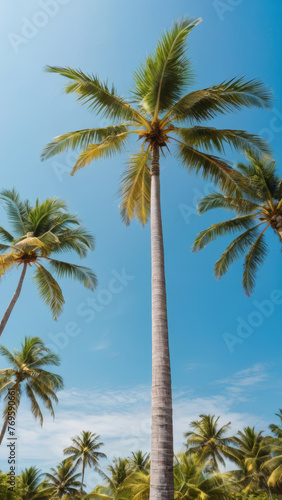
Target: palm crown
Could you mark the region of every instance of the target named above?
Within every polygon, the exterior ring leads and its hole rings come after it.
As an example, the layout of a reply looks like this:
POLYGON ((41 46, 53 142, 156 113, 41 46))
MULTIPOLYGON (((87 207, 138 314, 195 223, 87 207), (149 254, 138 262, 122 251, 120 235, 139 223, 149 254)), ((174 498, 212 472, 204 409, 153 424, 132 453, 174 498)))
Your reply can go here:
POLYGON ((218 192, 211 193, 200 200, 198 207, 201 214, 211 209, 220 208, 234 211, 238 215, 233 219, 218 223, 199 233, 194 243, 193 250, 197 251, 203 248, 210 242, 221 236, 239 231, 242 233, 230 243, 215 265, 214 270, 216 278, 221 278, 228 270, 230 265, 242 255, 245 254, 243 277, 243 286, 248 296, 254 291, 256 274, 260 265, 262 265, 267 254, 267 246, 264 234, 270 227, 282 241, 282 180, 277 176, 275 162, 268 157, 260 158, 247 151, 248 164, 238 164, 238 171, 242 175, 237 185, 241 185, 242 196, 227 196, 218 192))
POLYGON ((193 430, 184 434, 187 439, 187 453, 198 453, 204 459, 209 458, 214 469, 218 469, 218 462, 225 466, 224 455, 225 446, 230 442, 230 438, 226 437, 226 433, 230 427, 230 422, 220 427, 218 424, 219 417, 216 418, 214 415, 200 415, 200 420, 194 421, 190 424, 193 430))
POLYGON ((4 395, 4 410, 3 414, 4 420, 4 424, 1 436, 0 445, 2 440, 7 426, 9 409, 9 395, 13 394, 15 403, 13 409, 17 413, 20 403, 22 392, 22 386, 24 386, 27 397, 31 405, 31 410, 35 419, 39 419, 41 426, 43 425, 43 415, 38 400, 40 400, 54 418, 54 413, 53 402, 57 403, 58 399, 56 394, 63 386, 63 381, 60 376, 46 370, 45 368, 50 365, 58 366, 60 363, 59 357, 48 349, 39 337, 26 337, 19 350, 15 349, 12 353, 5 346, 0 346, 0 354, 9 361, 11 365, 9 368, 0 370, 0 395, 4 395))
POLYGON ((268 153, 266 141, 244 131, 226 129, 222 130, 197 125, 220 114, 252 106, 264 107, 269 105, 271 95, 261 82, 255 80, 247 81, 242 78, 234 79, 200 90, 184 94, 193 81, 191 64, 185 53, 185 45, 188 34, 201 21, 185 19, 163 35, 155 51, 135 72, 131 99, 127 100, 118 95, 114 86, 110 87, 96 76, 84 74, 81 70, 59 67, 47 67, 47 71, 60 74, 69 80, 65 92, 78 94, 78 101, 86 105, 91 110, 115 123, 104 128, 86 129, 67 133, 57 137, 45 147, 42 158, 46 159, 69 149, 82 149, 70 175, 96 160, 108 157, 123 150, 129 137, 134 133, 141 142, 141 147, 129 160, 121 181, 121 212, 123 220, 127 223, 135 217, 143 224, 147 222, 150 211, 150 194, 151 178, 150 174, 151 154, 156 148, 166 151, 170 142, 176 156, 187 169, 201 172, 204 177, 209 177, 226 189, 236 192, 236 173, 226 161, 207 153, 211 150, 223 151, 225 143, 239 150, 249 148, 253 151, 261 150, 268 153))
POLYGON ((42 262, 46 262, 58 278, 70 277, 83 283, 87 288, 94 289, 97 284, 96 276, 89 268, 60 261, 50 257, 50 255, 69 251, 77 253, 82 258, 86 256, 88 251, 94 248, 94 238, 80 223, 78 217, 68 212, 66 203, 62 200, 55 198, 49 198, 40 204, 38 199, 33 207, 28 200, 22 201, 18 193, 14 190, 2 190, 0 197, 5 207, 8 220, 12 226, 13 235, 1 226, 0 229, 0 275, 16 267, 22 266, 25 268, 31 265, 35 270, 33 278, 41 297, 51 310, 55 320, 63 310, 64 300, 61 288, 48 269, 43 266, 42 262))

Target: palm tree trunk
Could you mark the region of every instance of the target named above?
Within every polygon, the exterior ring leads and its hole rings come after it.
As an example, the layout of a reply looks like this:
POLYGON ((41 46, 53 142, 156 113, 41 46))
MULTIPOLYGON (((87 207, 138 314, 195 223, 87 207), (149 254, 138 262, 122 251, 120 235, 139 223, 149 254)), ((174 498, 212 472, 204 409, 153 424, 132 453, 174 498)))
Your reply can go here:
POLYGON ((4 421, 0 436, 0 446, 1 446, 3 439, 5 435, 8 424, 8 417, 6 417, 4 421))
POLYGON ((85 462, 83 457, 82 473, 81 488, 81 495, 83 492, 83 485, 84 481, 85 469, 85 462))
POLYGON ((174 500, 173 452, 173 428, 170 360, 168 334, 165 273, 164 264, 164 252, 161 213, 159 167, 159 147, 154 146, 151 170, 151 247, 152 277, 152 420, 151 455, 150 500, 174 500))
POLYGON ((17 288, 9 305, 0 323, 0 336, 1 336, 10 316, 15 305, 19 297, 22 287, 27 268, 26 262, 23 266, 23 268, 17 288))

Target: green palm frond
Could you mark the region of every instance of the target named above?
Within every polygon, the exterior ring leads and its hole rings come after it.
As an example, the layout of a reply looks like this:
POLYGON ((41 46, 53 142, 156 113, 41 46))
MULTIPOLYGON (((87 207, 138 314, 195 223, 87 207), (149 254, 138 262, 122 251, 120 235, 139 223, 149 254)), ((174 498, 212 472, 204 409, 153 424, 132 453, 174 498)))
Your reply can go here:
POLYGON ((0 238, 6 243, 12 243, 14 239, 14 237, 6 230, 2 227, 0 227, 0 238))
POLYGON ((125 132, 120 134, 115 135, 113 134, 109 136, 100 143, 88 145, 80 154, 72 170, 70 175, 73 175, 79 170, 90 164, 93 160, 97 160, 101 158, 105 158, 110 157, 115 154, 124 150, 125 143, 128 137, 129 132, 125 132))
POLYGON ((163 120, 167 120, 170 116, 178 121, 183 121, 187 119, 198 122, 214 118, 218 115, 227 113, 241 109, 243 107, 250 107, 254 106, 262 108, 270 106, 272 99, 272 94, 268 88, 261 82, 255 79, 247 81, 243 78, 233 78, 232 80, 226 81, 208 88, 190 93, 180 99, 169 111, 163 120))
POLYGON ((90 268, 85 267, 72 264, 60 261, 53 259, 48 259, 50 266, 55 272, 59 278, 71 278, 77 280, 83 284, 87 288, 94 290, 97 286, 98 282, 96 276, 90 268))
POLYGON ((269 155, 271 151, 270 147, 266 140, 258 136, 246 132, 242 130, 220 129, 196 126, 189 128, 177 128, 173 129, 173 132, 183 139, 189 145, 197 147, 201 147, 208 151, 215 149, 219 152, 224 152, 225 143, 235 150, 244 151, 248 150, 251 152, 262 152, 269 155))
POLYGON ((209 243, 214 240, 218 237, 238 231, 244 229, 249 229, 253 222, 253 217, 250 215, 244 215, 246 216, 237 217, 233 219, 214 224, 207 229, 200 232, 197 236, 193 245, 192 250, 196 252, 202 249, 209 243))
POLYGON ((65 303, 60 286, 49 272, 42 265, 37 262, 36 264, 37 268, 33 278, 35 283, 37 286, 40 295, 44 302, 48 305, 51 310, 53 317, 53 319, 57 319, 61 312, 62 312, 64 303, 65 303))
POLYGON ((259 205, 251 201, 241 198, 234 198, 226 196, 218 192, 214 192, 207 195, 200 200, 197 206, 198 213, 201 215, 209 210, 219 208, 235 211, 238 215, 247 214, 257 211, 260 207, 259 205))
POLYGON ((106 118, 110 118, 116 120, 132 120, 138 123, 142 123, 147 126, 147 122, 141 114, 135 110, 122 98, 118 96, 114 87, 109 88, 107 84, 100 81, 99 78, 93 75, 86 75, 80 70, 75 70, 71 68, 55 67, 47 66, 46 71, 53 73, 57 73, 71 80, 66 86, 66 93, 75 93, 79 95, 78 100, 84 104, 90 109, 98 114, 102 114, 106 118))
POLYGON ((21 235, 26 233, 27 218, 28 210, 28 201, 22 202, 19 195, 15 189, 3 189, 0 193, 0 198, 4 203, 6 207, 6 211, 8 219, 16 233, 21 235))
POLYGON ((173 28, 165 33, 160 40, 155 51, 152 55, 147 57, 145 62, 134 74, 135 85, 133 91, 133 93, 140 103, 141 100, 143 109, 148 113, 153 113, 153 120, 156 120, 159 113, 170 108, 180 97, 182 91, 187 86, 187 82, 191 77, 191 64, 185 53, 187 36, 190 32, 200 21, 200 19, 195 20, 185 19, 182 21, 174 24, 173 28))
POLYGON ((203 179, 209 179, 220 186, 223 191, 230 195, 236 194, 237 196, 241 196, 241 193, 239 189, 240 182, 242 182, 242 176, 235 170, 231 166, 228 162, 212 155, 207 154, 195 149, 188 145, 183 143, 178 143, 177 150, 177 155, 184 167, 193 172, 200 173, 203 179))
POLYGON ((137 218, 141 223, 143 225, 147 223, 150 212, 150 196, 151 178, 149 162, 150 160, 150 153, 149 149, 145 150, 143 146, 140 151, 131 157, 126 168, 121 180, 120 194, 122 199, 121 204, 121 212, 122 220, 128 225, 133 218, 137 218))
POLYGON ((31 410, 33 415, 35 419, 39 419, 41 427, 43 426, 43 416, 39 405, 33 391, 28 383, 26 385, 26 393, 31 405, 31 410))
POLYGON ((248 254, 246 255, 244 263, 243 282, 243 286, 247 295, 250 296, 254 289, 255 285, 255 280, 258 269, 258 267, 262 265, 266 256, 268 252, 267 245, 265 241, 264 234, 265 231, 269 226, 267 226, 265 230, 261 233, 253 244, 248 254))
POLYGON ((95 247, 95 238, 84 226, 80 226, 74 229, 65 229, 61 232, 57 232, 57 236, 60 240, 60 244, 53 248, 53 253, 59 253, 72 251, 76 252, 81 258, 85 258, 89 250, 93 250, 95 247))
POLYGON ((104 128, 92 129, 87 129, 71 132, 55 137, 44 149, 42 153, 42 159, 47 159, 70 149, 82 148, 82 149, 86 148, 89 144, 93 144, 97 141, 100 142, 104 140, 109 136, 116 135, 127 132, 127 127, 124 123, 123 125, 109 126, 104 128))
POLYGON ((215 263, 214 270, 215 276, 220 279, 228 270, 230 265, 242 255, 254 242, 258 235, 258 227, 260 224, 249 229, 240 235, 231 242, 221 256, 219 260, 215 263))

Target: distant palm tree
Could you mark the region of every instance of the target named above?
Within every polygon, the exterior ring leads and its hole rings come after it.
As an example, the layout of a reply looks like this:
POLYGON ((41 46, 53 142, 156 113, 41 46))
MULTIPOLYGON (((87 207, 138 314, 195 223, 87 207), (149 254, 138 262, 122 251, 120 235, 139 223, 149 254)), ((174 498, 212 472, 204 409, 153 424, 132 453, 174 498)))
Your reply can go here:
POLYGON ((263 437, 263 432, 256 432, 254 428, 247 427, 242 430, 244 431, 239 431, 236 436, 231 438, 231 442, 234 446, 228 446, 227 455, 229 459, 235 462, 239 469, 232 472, 234 478, 244 494, 256 493, 260 491, 265 491, 271 500, 272 496, 268 482, 269 475, 264 466, 266 464, 270 461, 272 454, 272 444, 268 438, 263 437))
MULTIPOLYGON (((105 444, 99 441, 100 436, 89 431, 82 431, 81 436, 77 436, 74 438, 72 438, 73 445, 64 449, 64 454, 69 456, 70 460, 76 463, 77 466, 82 464, 82 484, 84 483, 85 470, 87 465, 95 470, 100 470, 99 463, 100 458, 107 458, 105 454, 98 450, 105 444)), ((81 493, 82 491, 82 486, 81 487, 81 493)))
POLYGON ((279 426, 276 424, 271 424, 270 423, 269 428, 274 435, 282 440, 282 409, 279 409, 279 413, 275 414, 280 420, 280 426, 279 426))
POLYGON ((69 459, 63 461, 55 468, 51 468, 51 473, 47 473, 44 483, 46 488, 46 492, 50 495, 49 499, 62 498, 66 495, 69 495, 71 499, 79 497, 79 493, 81 485, 81 480, 80 482, 81 474, 76 472, 76 465, 69 459))
POLYGON ((21 267, 22 271, 16 291, 6 311, 0 324, 0 336, 3 331, 20 294, 28 266, 35 268, 34 281, 41 297, 51 310, 55 320, 62 311, 65 301, 60 286, 49 271, 41 263, 45 261, 49 265, 51 270, 60 278, 70 277, 79 281, 92 290, 97 286, 97 280, 95 274, 88 268, 60 261, 50 257, 50 255, 67 251, 75 252, 81 257, 85 257, 88 251, 94 248, 94 238, 80 223, 78 217, 68 212, 66 203, 62 200, 55 198, 49 198, 40 204, 38 199, 33 207, 28 200, 21 201, 19 194, 14 190, 1 190, 0 199, 4 204, 7 216, 13 230, 13 235, 1 226, 0 229, 0 276, 16 267, 21 267))
POLYGON ((41 426, 43 425, 43 417, 38 398, 54 417, 53 402, 59 402, 55 392, 63 388, 63 380, 60 376, 45 370, 46 366, 53 365, 57 366, 61 363, 59 357, 47 348, 42 340, 38 337, 25 337, 20 350, 14 349, 12 353, 5 346, 0 346, 0 354, 8 360, 11 366, 8 368, 0 370, 0 395, 4 395, 4 408, 3 415, 4 421, 0 437, 0 446, 2 442, 9 422, 9 408, 12 409, 16 417, 20 403, 22 394, 22 388, 25 388, 26 395, 31 405, 31 411, 35 419, 39 419, 41 426), (14 398, 12 405, 9 398, 14 398))
POLYGON ((126 223, 135 218, 145 225, 151 213, 152 293, 152 335, 153 351, 152 420, 151 460, 151 500, 173 500, 173 435, 170 358, 169 349, 163 238, 160 193, 160 154, 172 151, 187 170, 202 173, 203 177, 212 179, 231 192, 237 191, 237 174, 227 162, 209 153, 212 148, 222 153, 225 143, 240 150, 250 147, 254 151, 269 151, 266 141, 240 130, 220 129, 198 125, 202 122, 224 113, 252 106, 264 107, 269 105, 270 93, 261 82, 255 80, 247 81, 243 78, 233 79, 207 88, 186 93, 193 83, 191 64, 186 55, 186 41, 189 34, 200 20, 185 19, 177 23, 161 37, 156 49, 134 73, 134 85, 131 98, 127 100, 118 95, 114 86, 110 87, 96 76, 85 74, 81 71, 66 67, 47 67, 48 72, 57 73, 67 78, 66 92, 76 94, 80 102, 87 105, 89 109, 112 121, 107 127, 74 131, 56 137, 43 151, 43 160, 70 149, 81 149, 80 153, 72 171, 72 175, 95 160, 106 158, 123 151, 128 140, 132 136, 141 141, 141 148, 130 157, 122 178, 121 189, 121 216, 126 223))
POLYGON ((230 196, 217 192, 208 195, 201 199, 198 206, 200 215, 213 208, 225 209, 234 211, 238 216, 230 220, 214 224, 207 229, 199 233, 194 243, 193 250, 197 251, 202 249, 209 243, 219 237, 239 231, 242 233, 230 243, 215 265, 214 270, 216 278, 221 278, 228 270, 230 265, 241 256, 245 254, 243 278, 243 287, 248 296, 253 292, 255 285, 255 280, 258 269, 263 263, 268 251, 264 234, 270 227, 282 242, 282 180, 278 177, 275 169, 277 164, 268 157, 261 159, 250 153, 246 153, 249 164, 238 164, 238 170, 243 176, 238 182, 241 186, 242 196, 230 196))
POLYGON ((131 453, 131 457, 129 459, 128 458, 130 467, 133 472, 147 471, 150 467, 150 457, 149 453, 144 453, 140 450, 136 451, 138 452, 133 452, 131 453))
POLYGON ((231 478, 229 474, 222 474, 218 473, 212 475, 206 472, 210 470, 210 461, 197 454, 188 454, 182 453, 176 457, 176 464, 174 469, 175 487, 175 494, 174 498, 178 500, 190 500, 194 499, 217 500, 228 500, 230 499, 231 478))
POLYGON ((48 500, 47 492, 45 493, 41 478, 42 478, 42 473, 35 467, 30 467, 22 471, 19 480, 19 489, 21 497, 21 500, 48 500))
POLYGON ((105 480, 105 485, 98 485, 93 491, 93 492, 86 496, 86 500, 96 499, 111 500, 124 500, 128 498, 124 489, 124 483, 127 478, 131 475, 130 467, 128 459, 118 458, 113 459, 113 464, 108 467, 110 474, 108 475, 103 473, 105 480))
POLYGON ((230 428, 231 422, 220 427, 219 427, 218 422, 220 417, 215 418, 215 415, 204 415, 200 415, 200 420, 194 421, 190 424, 193 430, 186 433, 185 434, 187 441, 186 445, 188 453, 197 454, 203 457, 203 460, 210 459, 212 466, 217 471, 219 467, 219 463, 225 466, 224 456, 225 452, 225 447, 229 445, 230 439, 229 437, 225 437, 226 433, 230 428))

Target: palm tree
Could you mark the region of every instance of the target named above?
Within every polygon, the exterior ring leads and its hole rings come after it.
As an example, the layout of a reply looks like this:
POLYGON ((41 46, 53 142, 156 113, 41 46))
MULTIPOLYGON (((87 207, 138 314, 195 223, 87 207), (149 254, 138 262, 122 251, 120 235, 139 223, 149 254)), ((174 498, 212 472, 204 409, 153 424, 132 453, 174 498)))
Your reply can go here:
POLYGON ((138 452, 132 452, 130 457, 129 460, 130 467, 133 472, 137 472, 146 471, 150 468, 150 456, 148 453, 144 453, 140 450, 136 451, 138 452))
POLYGON ((49 498, 63 498, 64 495, 69 495, 71 499, 79 496, 79 492, 81 484, 80 477, 81 479, 81 474, 76 472, 76 465, 69 459, 63 461, 55 468, 51 468, 51 473, 47 473, 44 483, 46 488, 46 492, 49 494, 49 498))
POLYGON ((220 463, 225 466, 224 456, 226 447, 230 442, 230 438, 224 436, 230 428, 231 422, 220 427, 218 424, 219 417, 216 418, 215 415, 205 415, 201 414, 199 420, 194 421, 190 424, 193 430, 186 433, 185 434, 187 441, 186 445, 188 453, 197 454, 205 459, 210 459, 213 469, 218 470, 218 464, 220 463))
MULTIPOLYGON (((87 465, 91 468, 92 467, 96 470, 100 470, 99 465, 99 458, 107 458, 105 454, 98 451, 105 443, 100 442, 100 436, 89 431, 82 431, 80 436, 73 437, 72 440, 73 445, 69 447, 64 449, 64 454, 69 456, 70 460, 76 463, 76 465, 82 464, 82 484, 84 483, 85 470, 87 465)), ((82 485, 81 486, 81 493, 82 491, 82 485)))
POLYGON ((247 427, 242 430, 244 431, 239 431, 236 436, 231 438, 234 447, 230 446, 228 447, 227 454, 228 458, 235 462, 239 469, 240 470, 233 471, 233 475, 236 480, 238 485, 240 484, 242 488, 242 492, 246 494, 262 491, 265 491, 271 500, 272 496, 268 482, 268 475, 264 464, 269 464, 272 452, 272 444, 268 438, 263 437, 263 432, 256 432, 254 428, 247 427))
POLYGON ((197 251, 203 248, 218 237, 240 231, 240 235, 231 242, 214 266, 215 277, 220 278, 228 271, 230 265, 242 255, 245 254, 243 277, 243 287, 248 296, 253 292, 255 285, 255 280, 258 269, 263 263, 268 251, 264 234, 270 227, 282 242, 282 181, 276 174, 276 163, 268 157, 260 158, 251 153, 247 152, 248 164, 239 164, 238 169, 242 176, 240 183, 243 196, 227 196, 218 192, 211 193, 200 200, 198 207, 200 214, 214 208, 222 208, 234 211, 238 215, 233 219, 218 223, 199 233, 194 243, 193 250, 197 251))
POLYGON ((31 405, 31 411, 35 419, 38 419, 42 427, 43 424, 43 415, 38 400, 39 398, 54 418, 53 402, 59 402, 55 392, 63 388, 63 380, 60 376, 45 370, 45 367, 52 365, 58 366, 61 363, 59 357, 47 348, 39 337, 26 337, 19 350, 15 349, 11 353, 4 345, 0 346, 0 354, 10 362, 10 368, 0 370, 0 394, 4 395, 4 408, 3 415, 4 421, 0 437, 0 446, 2 442, 9 422, 12 408, 14 418, 16 418, 21 399, 23 385, 25 388, 26 395, 31 405))
POLYGON ((134 85, 131 99, 127 100, 118 95, 114 86, 110 87, 96 76, 84 74, 81 70, 61 67, 48 67, 47 71, 60 74, 68 79, 66 93, 75 93, 81 103, 87 105, 89 109, 114 122, 107 127, 74 131, 56 137, 43 151, 43 160, 70 149, 81 149, 80 153, 72 171, 71 176, 92 162, 123 151, 128 139, 134 135, 141 143, 140 149, 130 157, 121 181, 121 215, 124 222, 128 223, 135 218, 143 224, 147 223, 151 213, 152 297, 152 345, 153 367, 152 398, 151 481, 151 500, 173 500, 173 434, 170 360, 168 334, 163 240, 160 195, 160 154, 168 150, 169 143, 180 162, 190 171, 201 172, 204 178, 210 178, 232 192, 237 191, 236 182, 237 174, 227 162, 206 152, 213 148, 221 152, 225 143, 239 150, 248 147, 255 151, 259 150, 268 151, 266 141, 240 130, 220 130, 204 126, 200 128, 199 123, 223 113, 253 106, 264 107, 269 105, 270 93, 260 81, 238 78, 186 94, 187 87, 192 84, 191 64, 185 53, 187 36, 200 20, 185 20, 177 23, 162 36, 154 53, 150 55, 134 74, 134 85))
POLYGON ((210 474, 210 462, 205 458, 196 454, 189 454, 181 453, 176 459, 176 463, 174 471, 175 485, 175 499, 184 500, 200 499, 211 500, 230 500, 230 493, 231 479, 229 474, 210 474))
POLYGON ((50 308, 54 319, 56 319, 62 311, 65 301, 60 286, 49 271, 42 265, 44 261, 49 264, 51 270, 60 278, 70 277, 79 281, 92 290, 97 286, 97 280, 95 274, 88 268, 50 258, 50 255, 67 251, 76 252, 81 258, 86 256, 88 251, 94 248, 94 238, 80 223, 77 216, 69 213, 65 202, 57 198, 49 198, 40 204, 38 199, 33 207, 28 200, 21 201, 19 194, 14 189, 10 190, 1 190, 0 198, 4 204, 7 216, 13 231, 13 235, 1 226, 0 229, 0 276, 17 267, 21 267, 22 271, 16 291, 0 323, 0 336, 3 331, 20 294, 28 266, 35 268, 33 279, 43 300, 50 308))
POLYGON ((105 485, 99 485, 93 490, 94 491, 85 498, 89 499, 120 500, 124 500, 127 498, 124 486, 126 479, 130 477, 131 473, 130 466, 128 459, 118 458, 114 458, 112 466, 111 464, 108 468, 110 475, 102 473, 105 479, 105 485))
POLYGON ((282 409, 279 409, 279 413, 278 414, 274 414, 280 419, 280 426, 279 426, 276 424, 271 424, 270 423, 269 428, 274 435, 278 438, 282 440, 282 409))
POLYGON ((20 476, 20 481, 19 488, 21 496, 21 500, 48 500, 48 496, 45 493, 43 485, 41 480, 42 474, 36 467, 30 467, 23 470, 20 476))

